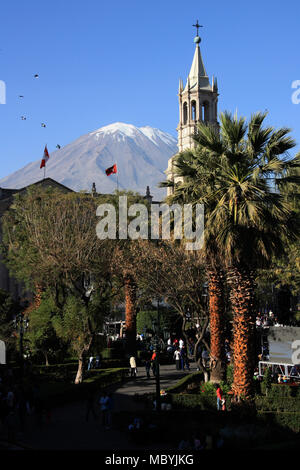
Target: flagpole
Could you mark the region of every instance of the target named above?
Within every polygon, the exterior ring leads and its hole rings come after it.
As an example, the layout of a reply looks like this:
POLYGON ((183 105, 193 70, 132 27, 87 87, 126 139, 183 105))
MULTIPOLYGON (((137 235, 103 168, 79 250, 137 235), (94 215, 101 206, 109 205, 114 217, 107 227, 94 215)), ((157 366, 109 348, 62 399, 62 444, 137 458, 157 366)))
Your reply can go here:
MULTIPOLYGON (((44 172, 44 178, 45 180, 46 172, 46 163, 45 161, 44 172)), ((47 146, 47 144, 45 144, 45 149, 47 146)))
POLYGON ((117 192, 119 192, 119 188, 118 175, 118 163, 116 159, 116 166, 117 170, 116 174, 117 184, 117 192))

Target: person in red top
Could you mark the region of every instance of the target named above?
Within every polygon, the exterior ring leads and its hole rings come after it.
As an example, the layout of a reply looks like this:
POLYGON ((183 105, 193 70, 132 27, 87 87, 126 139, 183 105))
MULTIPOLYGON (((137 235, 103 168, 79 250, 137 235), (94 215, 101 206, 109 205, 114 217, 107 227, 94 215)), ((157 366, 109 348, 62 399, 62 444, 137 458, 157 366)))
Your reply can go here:
POLYGON ((154 349, 152 355, 151 359, 151 363, 153 375, 156 376, 156 352, 154 349))
POLYGON ((216 385, 217 404, 217 409, 219 410, 223 409, 222 408, 223 392, 221 388, 220 389, 220 385, 216 385))

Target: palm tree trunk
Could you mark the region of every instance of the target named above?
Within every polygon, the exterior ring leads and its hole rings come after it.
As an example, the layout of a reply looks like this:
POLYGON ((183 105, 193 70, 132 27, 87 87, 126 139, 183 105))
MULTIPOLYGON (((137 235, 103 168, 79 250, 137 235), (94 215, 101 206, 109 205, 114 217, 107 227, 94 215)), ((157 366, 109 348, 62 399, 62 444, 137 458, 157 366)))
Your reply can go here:
POLYGON ((126 341, 126 348, 128 353, 135 353, 136 347, 136 293, 137 287, 132 275, 127 273, 124 277, 125 295, 125 325, 126 329, 125 333, 126 341))
POLYGON ((233 352, 234 374, 232 389, 236 398, 239 400, 242 398, 249 399, 253 393, 254 346, 254 335, 255 331, 254 310, 254 286, 253 277, 249 271, 241 268, 234 268, 229 271, 229 281, 232 287, 231 295, 231 299, 233 311, 233 352))
POLYGON ((225 327, 224 314, 223 287, 223 282, 221 270, 211 269, 208 270, 209 280, 208 284, 209 294, 209 304, 210 326, 210 350, 211 370, 210 381, 216 383, 225 379, 226 373, 225 348, 224 327, 225 327))

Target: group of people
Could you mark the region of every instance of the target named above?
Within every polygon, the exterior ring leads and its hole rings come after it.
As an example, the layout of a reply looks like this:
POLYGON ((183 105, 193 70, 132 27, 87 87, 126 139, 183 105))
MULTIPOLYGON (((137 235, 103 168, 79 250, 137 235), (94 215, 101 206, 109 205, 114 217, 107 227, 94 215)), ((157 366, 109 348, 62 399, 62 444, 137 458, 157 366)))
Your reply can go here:
POLYGON ((216 387, 217 405, 217 410, 220 411, 225 411, 226 409, 226 400, 224 396, 223 391, 218 383, 217 385, 216 383, 216 387))
POLYGON ((91 414, 93 416, 94 420, 98 420, 99 416, 99 411, 101 417, 103 427, 107 430, 111 428, 112 422, 112 415, 114 404, 112 393, 109 393, 106 391, 101 392, 99 398, 98 396, 97 405, 98 411, 96 411, 95 406, 95 397, 93 391, 89 390, 86 396, 86 415, 85 413, 86 422, 88 422, 91 414))
POLYGON ((170 337, 167 342, 167 351, 170 355, 172 354, 175 361, 176 369, 179 370, 186 370, 184 369, 190 370, 188 355, 185 345, 184 341, 181 337, 179 340, 176 338, 172 341, 171 337, 170 337))
POLYGON ((23 383, 21 377, 14 372, 11 368, 7 367, 0 370, 0 432, 4 434, 9 440, 13 440, 17 434, 24 434, 26 426, 36 425, 41 428, 44 421, 48 423, 51 421, 51 412, 50 408, 45 406, 40 396, 40 389, 38 384, 33 380, 29 382, 23 383))
POLYGON ((88 371, 92 369, 93 368, 100 368, 101 366, 101 358, 99 354, 96 357, 92 356, 89 357, 87 369, 88 371))
MULTIPOLYGON (((156 350, 153 350, 150 357, 150 354, 145 360, 145 369, 147 378, 151 377, 150 371, 152 370, 153 376, 156 377, 157 371, 157 354, 156 350)), ((137 377, 138 372, 137 367, 136 357, 133 355, 131 355, 129 360, 130 370, 130 377, 137 377)))
POLYGON ((276 326, 280 326, 277 318, 271 310, 267 313, 258 312, 256 318, 256 326, 259 327, 265 327, 276 326))

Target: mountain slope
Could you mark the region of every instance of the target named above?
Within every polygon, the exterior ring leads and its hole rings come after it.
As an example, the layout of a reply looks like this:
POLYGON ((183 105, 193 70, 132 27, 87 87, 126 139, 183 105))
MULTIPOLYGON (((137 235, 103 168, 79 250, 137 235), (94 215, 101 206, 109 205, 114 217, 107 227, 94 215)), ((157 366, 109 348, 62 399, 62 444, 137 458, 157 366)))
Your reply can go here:
MULTIPOLYGON (((99 193, 109 193, 115 190, 117 186, 117 175, 106 176, 105 169, 117 162, 119 189, 129 189, 145 194, 146 186, 150 186, 151 194, 157 199, 163 199, 166 193, 164 189, 157 188, 157 184, 165 179, 164 171, 167 167, 168 159, 177 152, 177 143, 174 137, 150 126, 138 128, 130 124, 120 123, 114 123, 82 136, 73 142, 54 152, 50 153, 50 158, 47 163, 46 176, 51 178, 77 191, 83 190, 90 191, 94 181, 99 193)), ((0 187, 17 189, 38 181, 43 178, 44 172, 40 168, 41 158, 30 163, 21 169, 0 180, 0 187)))

